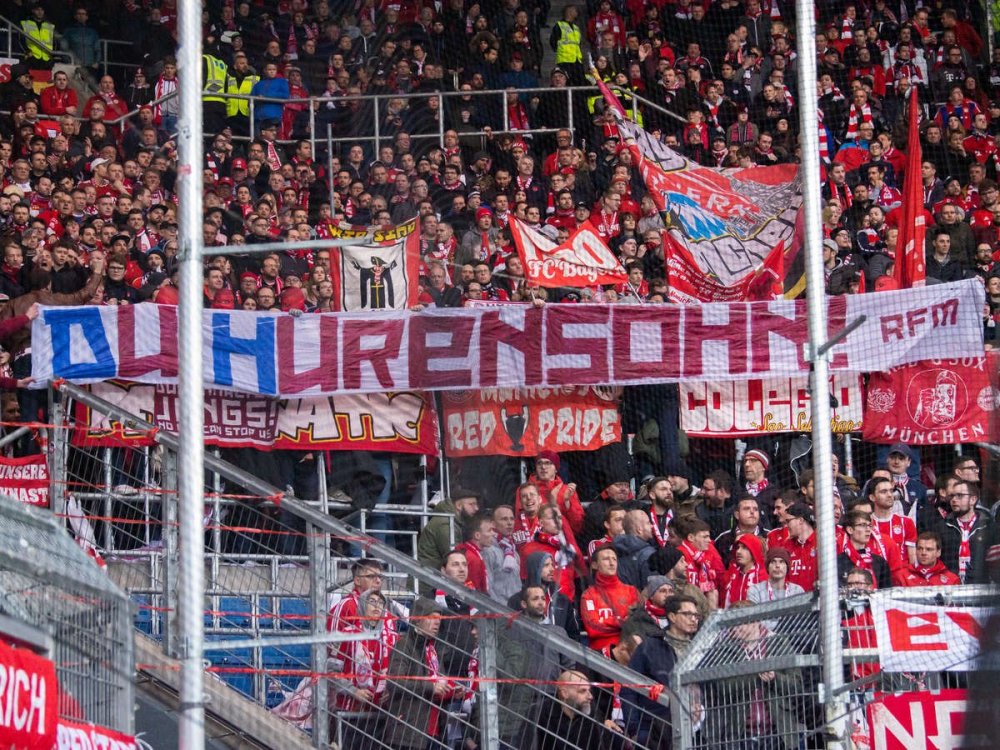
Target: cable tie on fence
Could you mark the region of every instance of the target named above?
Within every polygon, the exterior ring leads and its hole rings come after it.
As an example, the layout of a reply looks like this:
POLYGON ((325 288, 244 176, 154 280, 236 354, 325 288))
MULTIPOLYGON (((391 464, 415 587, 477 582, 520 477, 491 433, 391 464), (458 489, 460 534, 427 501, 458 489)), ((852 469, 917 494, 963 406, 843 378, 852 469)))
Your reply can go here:
POLYGON ((61 388, 67 381, 63 378, 56 378, 51 381, 51 386, 56 390, 60 390, 61 388))
POLYGON ((280 506, 285 494, 284 492, 277 492, 265 498, 265 499, 272 502, 277 506, 280 506))
POLYGON ((648 696, 649 694, 649 699, 653 702, 657 702, 664 689, 664 685, 658 683, 650 686, 648 696))

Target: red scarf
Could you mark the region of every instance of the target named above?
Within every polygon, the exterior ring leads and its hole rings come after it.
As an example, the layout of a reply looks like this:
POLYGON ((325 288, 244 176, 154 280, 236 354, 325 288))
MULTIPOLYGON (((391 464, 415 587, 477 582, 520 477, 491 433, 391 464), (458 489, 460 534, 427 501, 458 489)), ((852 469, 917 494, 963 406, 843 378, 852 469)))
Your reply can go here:
POLYGON ((970 543, 971 535, 977 520, 977 514, 973 513, 970 521, 962 521, 956 519, 961 531, 961 540, 959 548, 959 575, 963 582, 965 582, 968 567, 971 561, 971 545, 970 543))
POLYGON ((848 126, 845 138, 847 140, 855 140, 858 134, 858 129, 861 123, 873 123, 873 119, 870 104, 866 102, 859 111, 854 103, 850 104, 848 126))
POLYGON ((648 599, 644 606, 645 610, 657 624, 660 628, 665 628, 669 625, 669 621, 667 620, 665 608, 656 606, 648 599))
POLYGON ((724 594, 723 606, 729 606, 734 603, 747 600, 749 587, 766 579, 766 575, 758 565, 754 565, 748 572, 743 572, 734 565, 727 582, 724 594))
POLYGON ((847 543, 845 552, 854 566, 874 573, 872 552, 867 547, 861 550, 857 550, 853 543, 847 543))
POLYGON ((755 483, 747 481, 745 487, 747 492, 751 495, 755 497, 770 485, 766 477, 755 483))
POLYGON ((655 539, 658 547, 662 548, 667 545, 665 530, 669 525, 674 515, 672 510, 669 508, 664 516, 664 524, 663 522, 664 531, 661 531, 659 521, 660 517, 656 515, 655 510, 651 507, 649 513, 655 539))

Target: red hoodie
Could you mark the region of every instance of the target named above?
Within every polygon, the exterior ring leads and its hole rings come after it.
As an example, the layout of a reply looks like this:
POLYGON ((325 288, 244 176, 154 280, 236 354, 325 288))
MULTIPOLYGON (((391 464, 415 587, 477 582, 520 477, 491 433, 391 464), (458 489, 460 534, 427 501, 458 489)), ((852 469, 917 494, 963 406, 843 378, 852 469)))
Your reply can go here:
POLYGON ((742 535, 734 542, 734 553, 736 546, 743 546, 751 553, 754 563, 749 570, 744 572, 735 561, 731 563, 726 575, 720 603, 720 607, 724 608, 738 602, 747 600, 749 586, 767 579, 764 557, 764 549, 762 539, 751 533, 742 535))

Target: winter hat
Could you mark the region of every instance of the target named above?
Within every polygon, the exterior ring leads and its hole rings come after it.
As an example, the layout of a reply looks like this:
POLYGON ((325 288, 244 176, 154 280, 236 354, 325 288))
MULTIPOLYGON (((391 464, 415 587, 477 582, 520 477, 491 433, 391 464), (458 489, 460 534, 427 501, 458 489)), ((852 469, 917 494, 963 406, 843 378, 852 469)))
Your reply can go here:
POLYGON ((671 571, 682 558, 682 553, 675 547, 671 545, 667 545, 657 550, 656 550, 650 558, 650 569, 659 574, 665 575, 671 571))
POLYGON ((647 583, 643 591, 643 593, 647 599, 651 598, 659 588, 665 585, 674 586, 671 580, 665 576, 661 575, 652 575, 647 578, 647 583))
POLYGON ((765 451, 758 449, 753 449, 746 452, 744 456, 744 461, 749 460, 755 460, 761 463, 766 472, 769 467, 770 460, 768 455, 765 451))
POLYGON ((537 455, 537 459, 547 460, 554 464, 556 471, 560 469, 561 460, 558 454, 552 451, 545 450, 547 451, 542 451, 537 455))
POLYGON ((476 212, 476 221, 480 220, 483 216, 490 216, 492 219, 493 213, 489 208, 485 207, 480 207, 476 212))
POLYGON ((773 547, 767 551, 765 558, 766 563, 768 566, 773 559, 782 559, 790 569, 791 563, 791 559, 787 550, 781 547, 773 547))

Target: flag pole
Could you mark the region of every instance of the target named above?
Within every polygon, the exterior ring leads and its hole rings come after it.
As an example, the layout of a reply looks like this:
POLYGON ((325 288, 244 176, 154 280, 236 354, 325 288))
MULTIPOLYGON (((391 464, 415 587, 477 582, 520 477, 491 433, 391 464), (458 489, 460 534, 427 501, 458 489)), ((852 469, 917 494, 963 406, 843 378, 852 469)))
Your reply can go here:
POLYGON ((827 337, 826 294, 822 252, 822 205, 820 183, 818 97, 816 89, 817 57, 813 44, 816 32, 815 5, 807 0, 796 0, 798 27, 799 66, 798 85, 801 116, 800 140, 802 157, 801 169, 804 198, 804 247, 806 266, 809 342, 808 358, 811 362, 812 455, 815 472, 815 495, 820 628, 822 656, 822 687, 820 700, 825 710, 827 749, 842 750, 847 746, 847 706, 843 693, 844 672, 836 548, 833 479, 830 469, 832 450, 828 352, 824 347, 827 337))

